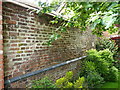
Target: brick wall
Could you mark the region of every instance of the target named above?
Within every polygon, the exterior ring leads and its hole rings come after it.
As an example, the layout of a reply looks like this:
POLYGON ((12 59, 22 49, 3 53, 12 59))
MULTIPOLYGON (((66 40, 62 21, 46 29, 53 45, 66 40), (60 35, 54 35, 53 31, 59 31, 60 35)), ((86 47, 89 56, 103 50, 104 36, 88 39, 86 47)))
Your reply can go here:
POLYGON ((4 73, 3 70, 4 72, 3 67, 3 42, 2 29, 2 0, 0 0, 0 90, 3 88, 4 88, 4 73))
MULTIPOLYGON (((66 32, 62 33, 58 32, 62 35, 62 37, 54 42, 53 42, 52 46, 48 46, 44 44, 49 40, 49 36, 52 35, 52 31, 54 31, 56 27, 55 25, 50 25, 49 22, 53 17, 49 15, 45 15, 39 16, 33 13, 30 13, 28 9, 15 4, 9 3, 3 3, 3 22, 4 22, 3 26, 4 46, 4 60, 5 64, 4 68, 5 72, 5 80, 11 79, 11 78, 28 73, 48 67, 58 63, 64 62, 64 61, 79 57, 84 55, 85 50, 92 48, 94 48, 94 44, 96 37, 92 35, 90 31, 88 30, 82 33, 79 29, 70 29, 66 32)), ((46 75, 50 74, 56 79, 64 75, 66 71, 76 69, 79 63, 77 62, 65 66, 43 73, 46 75)), ((43 74, 40 75, 31 77, 21 81, 16 82, 11 85, 13 87, 25 87, 30 85, 31 80, 40 78, 43 74)))

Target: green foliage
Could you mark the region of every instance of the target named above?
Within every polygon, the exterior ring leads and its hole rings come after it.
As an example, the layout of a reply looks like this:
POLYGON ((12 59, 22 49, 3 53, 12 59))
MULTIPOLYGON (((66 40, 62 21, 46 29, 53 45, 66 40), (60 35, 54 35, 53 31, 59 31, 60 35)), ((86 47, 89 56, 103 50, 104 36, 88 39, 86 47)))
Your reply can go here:
MULTIPOLYGON (((118 31, 118 27, 115 27, 114 24, 119 24, 120 18, 119 16, 120 12, 120 5, 118 1, 114 2, 59 2, 53 1, 52 3, 48 4, 47 2, 45 3, 39 3, 39 5, 41 8, 41 10, 37 10, 38 15, 40 15, 44 13, 49 13, 53 11, 53 10, 57 10, 57 8, 63 5, 63 7, 61 9, 62 12, 61 13, 57 13, 55 17, 54 18, 56 19, 49 22, 53 24, 61 23, 59 27, 56 30, 62 31, 60 32, 66 31, 65 29, 69 27, 74 27, 81 28, 79 29, 83 31, 85 30, 89 27, 91 27, 91 29, 94 35, 95 34, 99 36, 102 36, 102 32, 107 31, 108 29, 109 33, 113 33, 117 31, 118 31)), ((49 41, 48 43, 50 44, 49 41)), ((50 42, 52 42, 51 40, 50 42)))
POLYGON ((90 61, 85 61, 85 72, 88 73, 95 72, 96 70, 96 68, 94 62, 90 61))
POLYGON ((94 49, 90 49, 92 50, 88 50, 87 53, 87 57, 85 61, 83 61, 82 65, 82 69, 81 69, 82 71, 80 72, 80 76, 84 76, 86 79, 86 83, 87 81, 88 87, 92 88, 95 87, 96 87, 102 84, 103 83, 105 82, 103 81, 117 81, 118 79, 118 70, 113 64, 114 61, 112 52, 111 52, 107 49, 102 50, 98 51, 94 49))
POLYGON ((84 76, 86 79, 86 81, 88 88, 92 88, 100 85, 104 82, 104 78, 102 77, 101 76, 97 71, 96 67, 94 62, 90 61, 84 61, 82 68, 82 72, 81 70, 80 76, 84 76))
POLYGON ((65 77, 67 80, 71 80, 73 76, 73 72, 71 71, 67 72, 66 73, 65 77))
POLYGON ((103 59, 109 63, 115 62, 114 61, 113 56, 113 54, 109 49, 105 49, 101 51, 100 50, 98 54, 102 57, 100 58, 103 59))
POLYGON ((55 83, 58 88, 72 88, 73 85, 74 84, 68 81, 71 80, 73 76, 73 72, 71 71, 70 71, 66 73, 65 77, 59 78, 61 79, 56 80, 56 83, 55 83))
POLYGON ((70 72, 67 72, 65 76, 55 81, 57 82, 55 83, 57 88, 82 88, 82 86, 84 82, 84 77, 81 77, 80 79, 80 76, 78 80, 75 80, 77 81, 73 83, 69 81, 71 80, 73 76, 73 72, 72 71, 68 71, 70 72))
POLYGON ((114 55, 117 54, 118 50, 118 46, 116 45, 114 41, 107 39, 103 39, 99 40, 96 44, 96 50, 101 51, 99 50, 109 49, 114 55))
MULTIPOLYGON (((88 51, 88 55, 87 60, 94 62, 94 63, 96 67, 96 71, 101 74, 101 75, 105 80, 112 80, 110 78, 108 79, 108 76, 112 77, 113 72, 112 70, 113 70, 113 61, 114 63, 113 55, 108 49, 102 50, 98 52, 96 50, 92 49, 88 51), (109 73, 111 73, 112 71, 112 74, 109 73)), ((112 81, 116 81, 117 79, 116 80, 117 74, 118 73, 114 74, 114 79, 113 77, 114 80, 112 81)), ((116 71, 117 72, 119 71, 116 70, 117 68, 116 69, 114 68, 116 71)))
POLYGON ((96 67, 96 70, 103 75, 107 73, 109 70, 109 68, 112 63, 111 61, 113 60, 112 56, 109 55, 111 55, 109 50, 107 50, 107 49, 102 51, 96 52, 98 51, 91 49, 93 50, 89 50, 88 53, 89 53, 87 58, 89 59, 87 60, 94 62, 96 67), (91 52, 92 52, 92 53, 91 54, 91 52), (108 55, 108 53, 109 53, 109 54, 108 55), (110 59, 110 57, 111 57, 111 58, 110 59))
POLYGON ((41 15, 45 13, 50 13, 51 11, 56 9, 56 6, 58 6, 58 2, 54 2, 50 4, 46 2, 38 2, 38 6, 39 5, 41 9, 39 10, 35 10, 35 12, 39 15, 41 15))
POLYGON ((48 40, 47 45, 49 45, 50 46, 52 42, 56 40, 60 37, 61 37, 58 33, 54 33, 54 34, 50 36, 49 41, 48 40))
POLYGON ((34 80, 32 86, 32 88, 55 88, 55 86, 51 80, 47 77, 45 77, 39 80, 34 80))
POLYGON ((91 70, 90 74, 89 72, 86 78, 86 81, 88 85, 89 88, 92 88, 100 86, 103 82, 104 84, 104 78, 100 76, 100 74, 96 72, 93 71, 93 73, 91 70))
POLYGON ((83 85, 82 87, 84 80, 85 82, 85 78, 83 77, 80 78, 80 76, 78 80, 75 81, 77 82, 74 82, 74 88, 83 88, 83 85))
POLYGON ((118 81, 118 69, 114 66, 113 65, 110 69, 110 71, 107 76, 106 79, 108 81, 118 81))

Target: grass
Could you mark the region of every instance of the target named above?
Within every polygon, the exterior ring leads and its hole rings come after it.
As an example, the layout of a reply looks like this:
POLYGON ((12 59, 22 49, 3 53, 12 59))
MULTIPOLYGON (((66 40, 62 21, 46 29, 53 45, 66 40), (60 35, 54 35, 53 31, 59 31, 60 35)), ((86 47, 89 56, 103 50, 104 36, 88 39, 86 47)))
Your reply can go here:
POLYGON ((119 86, 120 82, 120 71, 119 73, 119 81, 113 82, 107 82, 100 88, 120 88, 120 84, 119 86))
POLYGON ((101 87, 104 88, 118 88, 118 82, 107 82, 101 87))

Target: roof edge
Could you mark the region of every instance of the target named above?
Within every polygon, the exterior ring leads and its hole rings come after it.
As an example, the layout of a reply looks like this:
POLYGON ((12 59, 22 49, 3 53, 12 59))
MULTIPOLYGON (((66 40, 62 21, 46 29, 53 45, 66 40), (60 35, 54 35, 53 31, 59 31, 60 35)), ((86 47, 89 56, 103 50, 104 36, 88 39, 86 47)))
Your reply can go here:
MULTIPOLYGON (((9 2, 23 7, 28 9, 32 9, 36 10, 41 9, 40 7, 31 5, 21 2, 20 2, 13 0, 4 0, 4 2, 9 2)), ((53 13, 45 13, 51 16, 55 16, 57 14, 53 13)))

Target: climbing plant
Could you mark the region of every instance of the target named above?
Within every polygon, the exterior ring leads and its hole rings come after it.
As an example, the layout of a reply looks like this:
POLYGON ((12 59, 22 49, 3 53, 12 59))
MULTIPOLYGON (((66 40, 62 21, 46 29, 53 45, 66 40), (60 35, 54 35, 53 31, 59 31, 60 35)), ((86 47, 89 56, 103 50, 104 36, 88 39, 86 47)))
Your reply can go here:
MULTIPOLYGON (((47 2, 45 3, 39 3, 39 6, 43 9, 35 11, 39 14, 39 15, 43 13, 51 13, 54 9, 55 11, 56 7, 60 7, 61 5, 59 4, 64 4, 60 11, 55 15, 54 20, 50 21, 50 23, 55 24, 61 22, 61 23, 61 25, 55 30, 58 31, 62 31, 60 32, 66 31, 66 28, 71 27, 76 27, 83 31, 85 31, 89 26, 91 29, 93 34, 96 34, 98 36, 102 36, 102 32, 104 31, 108 31, 109 33, 113 33, 117 31, 118 29, 119 28, 114 25, 116 24, 118 25, 120 21, 120 1, 112 2, 65 2, 59 3, 61 2, 57 2, 53 1, 55 2, 48 4, 47 2), (62 22, 60 21, 64 21, 62 22)), ((57 39, 61 36, 59 35, 53 34, 48 43, 49 44, 51 44, 51 42, 57 39)))

